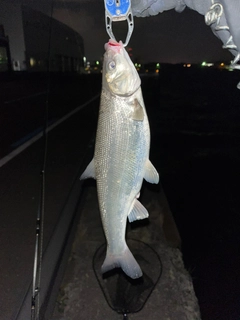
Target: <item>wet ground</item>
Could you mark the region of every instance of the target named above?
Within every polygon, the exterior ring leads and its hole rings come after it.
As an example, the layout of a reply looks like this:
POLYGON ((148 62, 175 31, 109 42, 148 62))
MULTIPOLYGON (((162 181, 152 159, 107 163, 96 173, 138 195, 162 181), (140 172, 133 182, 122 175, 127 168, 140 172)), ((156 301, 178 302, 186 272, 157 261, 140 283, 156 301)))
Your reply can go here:
MULTIPOLYGON (((160 289, 158 293, 154 292, 141 312, 147 318, 150 310, 155 317, 153 305, 165 301, 161 289, 164 284, 175 292, 182 292, 188 298, 189 293, 181 285, 177 287, 176 275, 191 286, 186 270, 190 272, 200 308, 202 320, 238 320, 240 313, 240 280, 239 276, 240 262, 239 258, 240 210, 239 189, 240 139, 240 92, 235 87, 240 78, 238 73, 218 70, 170 67, 161 69, 160 77, 143 77, 143 91, 152 133, 151 159, 160 173, 162 186, 181 238, 181 245, 186 271, 183 267, 179 250, 179 238, 174 236, 161 244, 155 236, 151 244, 169 270, 176 272, 174 278, 163 272, 158 284, 160 289)), ((2 314, 8 319, 15 319, 13 305, 17 307, 21 302, 25 289, 30 285, 32 274, 32 260, 35 236, 35 219, 39 204, 39 187, 43 145, 41 140, 1 168, 1 235, 0 239, 1 253, 1 269, 4 275, 1 279, 2 314)), ((73 179, 79 170, 79 165, 93 134, 96 118, 86 122, 97 110, 96 104, 93 111, 87 109, 51 133, 50 138, 47 177, 47 194, 46 245, 51 236, 54 226, 64 204, 73 179)), ((102 302, 109 317, 120 318, 106 303, 99 286, 94 287, 100 299, 93 305, 89 303, 93 294, 89 281, 97 281, 91 268, 92 256, 103 241, 101 231, 93 235, 87 225, 90 219, 92 228, 96 228, 95 220, 85 215, 89 210, 97 212, 95 185, 85 184, 85 194, 81 207, 81 217, 70 260, 74 282, 67 276, 64 281, 62 296, 57 302, 59 320, 72 313, 71 307, 67 305, 66 294, 74 299, 78 316, 98 308, 102 302), (82 258, 88 251, 89 257, 87 268, 91 270, 91 274, 83 274, 82 258), (91 236, 94 241, 89 246, 86 241, 91 236), (83 246, 78 237, 80 235, 85 242, 83 246), (80 279, 84 279, 84 289, 80 279), (88 295, 84 294, 86 285, 88 295)), ((13 137, 10 123, 4 127, 3 155, 14 148, 13 143, 32 132, 31 117, 34 113, 33 104, 29 102, 21 105, 27 107, 28 112, 23 112, 21 118, 5 118, 15 122, 14 129, 20 128, 20 133, 13 137), (31 126, 25 133, 24 119, 31 126)), ((55 110, 52 115, 59 113, 59 117, 78 105, 81 100, 81 90, 75 96, 71 96, 71 85, 78 89, 78 81, 69 82, 66 78, 62 80, 61 90, 55 90, 54 98, 58 103, 50 110, 55 110), (63 89, 68 86, 69 94, 65 95, 63 89)), ((171 220, 171 215, 165 215, 163 221, 154 215, 162 208, 161 202, 155 209, 155 200, 160 201, 160 190, 153 190, 147 186, 142 199, 153 213, 153 225, 158 219, 158 230, 164 229, 164 221, 171 220)), ((129 232, 149 241, 157 233, 148 226, 129 232)), ((188 304, 181 307, 182 316, 188 316, 192 320, 188 304)), ((93 87, 99 83, 99 79, 88 78, 93 87)), ((171 312, 175 312, 175 306, 179 306, 179 301, 173 300, 171 312)), ((1 94, 6 101, 10 100, 5 89, 1 94)), ((10 107, 5 104, 1 112, 11 111, 10 107)), ((91 92, 86 92, 85 98, 92 96, 91 92)), ((188 303, 194 305, 194 300, 187 299, 188 303)), ((176 234, 175 227, 169 234, 176 234)), ((138 318, 141 313, 130 316, 138 318)), ((168 312, 166 303, 163 311, 168 312)), ((173 314, 166 313, 170 319, 173 314)), ((173 226, 173 222, 165 224, 173 226)), ((99 320, 103 318, 99 312, 99 320)), ((32 89, 31 94, 37 93, 32 89)))
MULTIPOLYGON (((36 221, 41 205, 41 183, 42 177, 41 172, 43 164, 44 139, 41 138, 0 168, 0 267, 1 271, 0 284, 0 306, 1 314, 0 318, 8 320, 17 319, 27 293, 31 288, 31 283, 33 275, 33 266, 36 226, 36 221)), ((48 144, 45 174, 45 203, 43 250, 44 254, 56 229, 57 224, 61 217, 72 190, 73 183, 79 174, 79 170, 86 154, 96 126, 98 106, 97 98, 92 104, 51 131, 48 136, 48 144)), ((13 142, 31 138, 32 126, 37 118, 37 128, 44 125, 44 118, 46 102, 35 95, 45 84, 46 75, 43 80, 40 75, 32 75, 22 74, 15 78, 3 79, 0 97, 1 106, 0 110, 1 116, 1 132, 5 134, 1 136, 1 154, 5 156, 8 151, 14 151, 13 142), (37 116, 35 107, 40 110, 41 118, 37 116), (35 86, 35 92, 31 91, 31 86, 35 86), (17 113, 13 112, 17 108, 17 113)), ((54 84, 54 88, 59 89, 52 92, 49 107, 50 115, 56 119, 60 117, 86 101, 86 96, 74 91, 67 102, 67 97, 59 93, 64 83, 68 83, 68 88, 77 83, 81 86, 81 79, 74 77, 61 77, 54 84), (71 102, 74 96, 74 104, 71 102)), ((27 308, 30 314, 31 306, 31 301, 29 299, 27 308)), ((96 94, 98 89, 96 84, 95 91, 91 91, 96 94)))
POLYGON ((175 246, 180 246, 181 242, 171 215, 163 190, 159 188, 154 190, 149 189, 145 186, 140 200, 149 211, 150 217, 147 221, 128 225, 127 235, 129 247, 138 261, 143 271, 143 279, 132 281, 121 272, 113 272, 103 279, 100 270, 105 254, 105 247, 101 248, 105 241, 97 202, 96 187, 94 182, 89 181, 85 183, 85 195, 80 220, 65 275, 57 301, 53 320, 97 319, 122 319, 124 314, 127 314, 129 319, 159 319, 200 320, 199 307, 194 293, 190 275, 184 268, 181 251, 175 246), (97 253, 100 247, 101 253, 97 253))

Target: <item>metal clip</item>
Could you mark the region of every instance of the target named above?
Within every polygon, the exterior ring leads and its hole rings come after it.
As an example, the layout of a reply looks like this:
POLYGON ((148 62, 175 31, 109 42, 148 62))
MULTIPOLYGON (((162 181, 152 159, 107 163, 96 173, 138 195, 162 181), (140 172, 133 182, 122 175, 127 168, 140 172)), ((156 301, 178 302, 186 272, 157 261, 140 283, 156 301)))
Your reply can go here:
POLYGON ((128 33, 124 44, 123 45, 124 47, 127 46, 133 31, 134 25, 133 16, 131 8, 131 0, 104 0, 105 4, 105 14, 106 30, 111 39, 112 39, 116 40, 112 30, 112 22, 115 21, 122 21, 127 20, 128 26, 128 33))

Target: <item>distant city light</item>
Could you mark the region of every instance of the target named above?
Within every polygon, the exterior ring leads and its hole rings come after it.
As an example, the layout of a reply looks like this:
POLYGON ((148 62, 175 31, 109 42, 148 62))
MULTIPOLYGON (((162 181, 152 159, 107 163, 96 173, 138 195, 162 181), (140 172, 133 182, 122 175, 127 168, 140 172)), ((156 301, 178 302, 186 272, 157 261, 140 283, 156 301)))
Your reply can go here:
POLYGON ((205 61, 203 62, 202 62, 201 66, 204 67, 210 67, 214 65, 214 63, 209 63, 205 61))
POLYGON ((31 57, 29 63, 30 61, 30 66, 32 67, 36 65, 36 60, 35 59, 31 57))

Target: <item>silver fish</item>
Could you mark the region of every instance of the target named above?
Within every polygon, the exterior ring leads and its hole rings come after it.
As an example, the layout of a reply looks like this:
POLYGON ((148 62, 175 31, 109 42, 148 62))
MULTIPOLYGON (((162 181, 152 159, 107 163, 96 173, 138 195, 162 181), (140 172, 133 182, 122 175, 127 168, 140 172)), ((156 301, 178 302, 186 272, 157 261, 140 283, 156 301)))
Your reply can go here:
POLYGON ((110 39, 105 46, 105 50, 102 77, 102 89, 94 157, 82 175, 80 179, 84 179, 92 177, 96 179, 99 205, 102 222, 107 242, 107 250, 106 257, 101 269, 103 273, 120 266, 128 276, 134 279, 142 276, 141 269, 127 246, 125 238, 127 218, 130 222, 148 217, 148 212, 138 200, 143 180, 153 183, 159 183, 159 175, 149 160, 150 138, 149 125, 141 90, 141 80, 132 62, 121 41, 119 43, 110 39))

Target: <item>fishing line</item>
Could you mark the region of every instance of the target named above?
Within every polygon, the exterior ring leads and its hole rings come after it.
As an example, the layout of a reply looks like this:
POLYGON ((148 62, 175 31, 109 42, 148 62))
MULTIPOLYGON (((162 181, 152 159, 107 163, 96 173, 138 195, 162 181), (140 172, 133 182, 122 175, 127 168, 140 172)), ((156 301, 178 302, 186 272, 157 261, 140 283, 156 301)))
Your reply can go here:
POLYGON ((40 175, 41 179, 40 196, 38 214, 37 212, 36 229, 35 251, 34 255, 33 278, 32 294, 31 311, 31 320, 35 320, 39 318, 40 304, 41 275, 42 266, 43 248, 44 219, 45 207, 45 174, 47 157, 48 141, 48 134, 47 130, 48 124, 49 99, 50 87, 50 59, 51 51, 52 29, 52 20, 53 12, 54 0, 51 0, 50 18, 49 31, 48 48, 47 71, 47 88, 46 92, 45 113, 45 117, 43 125, 43 146, 44 150, 43 152, 42 167, 40 175))

